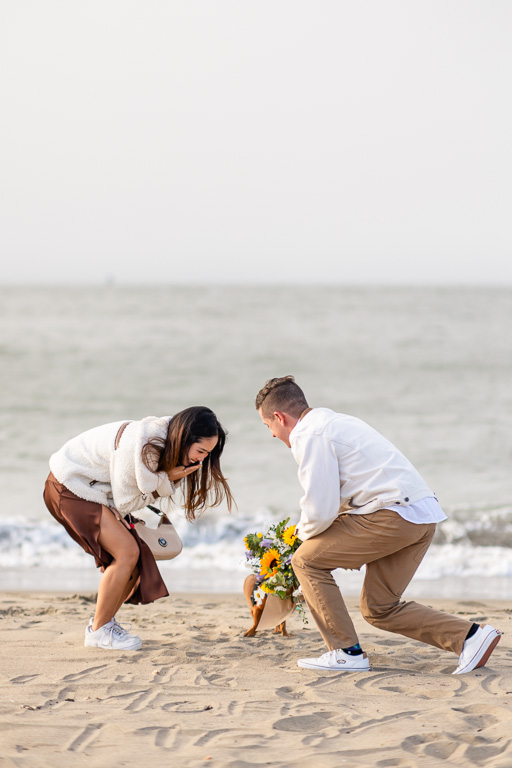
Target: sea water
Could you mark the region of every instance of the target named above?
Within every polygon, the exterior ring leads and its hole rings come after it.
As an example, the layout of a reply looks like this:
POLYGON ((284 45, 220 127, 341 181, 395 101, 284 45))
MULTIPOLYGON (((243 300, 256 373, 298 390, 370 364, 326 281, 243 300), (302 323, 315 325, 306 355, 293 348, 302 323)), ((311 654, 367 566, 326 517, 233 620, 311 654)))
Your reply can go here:
MULTIPOLYGON (((438 497, 450 519, 439 526, 436 538, 416 577, 432 592, 456 588, 498 597, 512 594, 512 288, 297 286, 193 286, 133 287, 109 285, 92 287, 0 287, 0 366, 2 405, 0 485, 0 588, 77 588, 97 584, 94 564, 49 515, 41 498, 50 454, 79 432, 106 422, 172 414, 190 405, 205 404, 213 408, 229 433, 222 464, 237 503, 237 510, 212 509, 191 526, 178 506, 173 518, 185 545, 178 559, 160 566, 171 589, 238 589, 245 575, 243 536, 282 518, 297 520, 301 492, 292 453, 263 426, 254 407, 254 397, 267 378, 293 373, 313 406, 324 406, 365 419, 408 455, 438 497)), ((337 577, 348 590, 359 587, 361 575, 342 572, 337 577)))

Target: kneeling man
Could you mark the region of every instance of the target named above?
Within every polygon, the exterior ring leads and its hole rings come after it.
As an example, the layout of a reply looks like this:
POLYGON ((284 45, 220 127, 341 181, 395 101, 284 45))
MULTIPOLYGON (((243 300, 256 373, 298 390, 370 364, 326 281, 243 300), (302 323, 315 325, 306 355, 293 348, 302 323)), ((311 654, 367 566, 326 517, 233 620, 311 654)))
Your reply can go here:
POLYGON ((360 419, 324 408, 310 408, 293 375, 269 380, 256 396, 256 407, 264 423, 272 433, 289 447, 299 466, 298 476, 304 492, 300 502, 301 512, 296 534, 303 542, 294 555, 292 563, 307 604, 329 650, 318 658, 298 659, 298 666, 324 670, 370 670, 369 661, 359 644, 356 632, 332 573, 336 568, 357 569, 367 565, 360 603, 362 615, 370 624, 458 654, 459 662, 454 674, 462 674, 484 665, 500 639, 500 632, 489 625, 479 626, 468 621, 401 598, 431 543, 437 523, 447 518, 434 495, 414 467, 398 449, 374 429, 360 419))

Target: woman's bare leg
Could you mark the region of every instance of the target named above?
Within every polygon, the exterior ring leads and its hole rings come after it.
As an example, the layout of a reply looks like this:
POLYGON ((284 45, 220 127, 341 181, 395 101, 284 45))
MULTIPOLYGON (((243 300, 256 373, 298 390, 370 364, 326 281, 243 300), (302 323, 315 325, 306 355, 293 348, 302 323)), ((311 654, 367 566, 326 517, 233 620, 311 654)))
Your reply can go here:
POLYGON ((130 577, 128 584, 124 593, 120 599, 118 604, 113 615, 115 616, 123 604, 127 600, 129 599, 137 587, 139 583, 139 573, 138 568, 135 568, 130 577))
POLYGON ((109 507, 102 506, 102 514, 100 524, 100 534, 98 538, 100 544, 113 558, 112 563, 106 568, 99 585, 96 609, 92 630, 96 630, 111 620, 127 595, 134 589, 135 581, 130 579, 134 573, 139 556, 139 549, 136 541, 123 523, 118 521, 109 507))

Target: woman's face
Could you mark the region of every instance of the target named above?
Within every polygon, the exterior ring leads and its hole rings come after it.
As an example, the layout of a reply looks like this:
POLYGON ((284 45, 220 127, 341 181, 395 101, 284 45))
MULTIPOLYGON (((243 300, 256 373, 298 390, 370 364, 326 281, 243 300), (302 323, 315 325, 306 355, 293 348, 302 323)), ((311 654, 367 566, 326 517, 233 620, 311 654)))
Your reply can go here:
POLYGON ((201 438, 198 442, 194 442, 189 448, 185 463, 186 466, 204 461, 218 443, 218 436, 201 438))

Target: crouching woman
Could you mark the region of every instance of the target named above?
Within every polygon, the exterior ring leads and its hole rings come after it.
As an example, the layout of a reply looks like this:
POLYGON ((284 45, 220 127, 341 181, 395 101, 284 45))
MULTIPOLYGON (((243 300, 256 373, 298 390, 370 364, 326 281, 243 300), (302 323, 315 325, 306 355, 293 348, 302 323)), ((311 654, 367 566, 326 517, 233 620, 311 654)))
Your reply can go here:
POLYGON ((143 645, 140 637, 128 633, 115 619, 123 602, 146 604, 169 595, 150 549, 124 519, 124 515, 140 510, 160 497, 172 497, 180 485, 187 519, 191 522, 209 506, 218 506, 225 498, 230 509, 233 501, 229 486, 221 471, 220 460, 227 436, 213 411, 201 405, 186 409, 170 418, 147 417, 139 421, 109 423, 89 430, 71 439, 50 458, 50 473, 45 484, 44 501, 51 514, 96 562, 103 572, 99 585, 95 613, 85 632, 85 645, 107 649, 138 650, 143 645))

